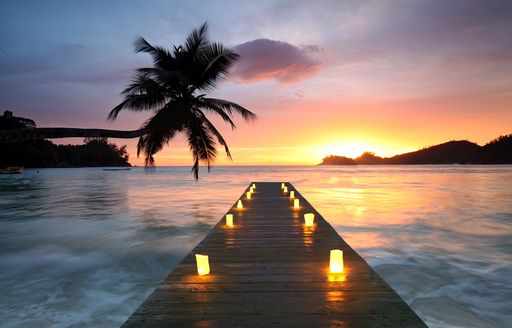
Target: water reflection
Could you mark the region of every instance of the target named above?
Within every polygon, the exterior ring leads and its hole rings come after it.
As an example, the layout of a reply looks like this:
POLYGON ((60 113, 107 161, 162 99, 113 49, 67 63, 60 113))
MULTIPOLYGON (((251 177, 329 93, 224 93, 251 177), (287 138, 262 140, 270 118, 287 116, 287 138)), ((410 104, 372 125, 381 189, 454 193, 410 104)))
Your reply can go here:
MULTIPOLYGON (((42 325, 50 320, 63 326, 72 316, 83 326, 119 326, 126 318, 225 213, 251 181, 291 181, 333 226, 412 307, 432 327, 473 325, 503 327, 510 322, 512 286, 512 244, 512 166, 413 166, 337 167, 309 166, 302 167, 217 167, 196 184, 190 175, 188 167, 159 168, 151 175, 137 168, 124 172, 105 173, 98 169, 41 169, 39 175, 29 169, 20 176, 0 176, 0 289, 3 295, 4 324, 8 326, 42 325), (113 317, 105 318, 103 308, 112 309, 113 317)), ((315 233, 303 229, 301 211, 290 211, 297 236, 309 250, 315 243, 315 233)), ((351 283, 350 266, 347 262, 342 276, 332 276, 325 272, 326 280, 335 286, 351 283)), ((235 247, 234 230, 226 229, 226 247, 235 247)), ((235 225, 243 224, 244 210, 234 208, 235 225)), ((327 299, 344 296, 334 289, 327 299)), ((216 274, 213 260, 211 273, 216 274)))

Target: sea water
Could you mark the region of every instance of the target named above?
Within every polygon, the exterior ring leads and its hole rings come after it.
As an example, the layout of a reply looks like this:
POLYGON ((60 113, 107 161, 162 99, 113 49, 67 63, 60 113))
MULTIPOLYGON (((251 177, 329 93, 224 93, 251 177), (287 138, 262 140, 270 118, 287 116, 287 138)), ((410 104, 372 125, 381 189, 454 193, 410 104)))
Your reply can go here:
POLYGON ((251 181, 290 181, 308 200, 399 294, 430 327, 510 327, 512 322, 512 166, 283 166, 233 167, 214 167, 210 175, 203 172, 198 183, 193 180, 188 167, 162 167, 149 174, 140 168, 124 171, 104 171, 100 168, 26 170, 20 175, 0 175, 0 319, 2 327, 119 327, 184 256, 201 240, 241 194, 251 181))

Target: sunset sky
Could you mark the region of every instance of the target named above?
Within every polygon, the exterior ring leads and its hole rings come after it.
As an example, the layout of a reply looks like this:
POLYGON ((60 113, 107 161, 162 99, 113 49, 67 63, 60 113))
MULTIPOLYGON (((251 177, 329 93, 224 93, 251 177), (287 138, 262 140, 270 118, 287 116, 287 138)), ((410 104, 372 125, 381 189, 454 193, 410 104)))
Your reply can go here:
MULTIPOLYGON (((455 139, 465 139, 482 144, 500 135, 512 133, 512 1, 483 1, 434 0, 414 1, 170 1, 22 1, 8 0, 3 2, 0 17, 0 110, 13 110, 15 115, 34 119, 39 127, 54 126, 137 129, 149 114, 122 112, 115 122, 106 122, 107 113, 122 100, 120 92, 130 80, 135 68, 151 65, 148 55, 134 53, 133 42, 140 35, 152 43, 168 47, 181 43, 192 29, 208 20, 211 39, 233 47, 242 57, 234 67, 232 76, 212 95, 239 103, 257 114, 259 119, 251 125, 240 120, 236 131, 216 120, 232 151, 233 163, 220 152, 217 164, 317 164, 327 155, 334 154, 354 157, 368 150, 382 156, 388 156, 455 139)), ((191 165, 191 156, 183 139, 179 137, 155 157, 158 165, 191 165)), ((129 146, 132 164, 143 164, 143 159, 135 159, 135 140, 111 140, 129 146)), ((66 143, 81 140, 59 140, 66 143)))

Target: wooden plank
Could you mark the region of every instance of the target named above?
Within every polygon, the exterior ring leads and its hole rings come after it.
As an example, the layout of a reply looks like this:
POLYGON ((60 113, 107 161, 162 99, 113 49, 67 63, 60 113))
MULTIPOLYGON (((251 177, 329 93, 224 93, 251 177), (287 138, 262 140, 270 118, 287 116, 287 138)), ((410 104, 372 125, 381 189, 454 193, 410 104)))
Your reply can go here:
POLYGON ((215 225, 210 232, 183 260, 121 327, 359 327, 427 327, 409 307, 338 234, 292 185, 287 183, 289 190, 294 190, 301 203, 301 209, 293 209, 291 200, 281 190, 279 182, 256 182, 257 187, 252 199, 245 199, 245 190, 241 198, 245 206, 243 209, 230 208, 228 212, 234 214, 235 227, 230 228, 225 225, 224 218, 215 225), (330 249, 343 249, 345 269, 342 274, 331 274, 328 269, 330 249), (210 275, 200 276, 196 273, 195 253, 209 255, 211 270, 210 275), (315 227, 304 227, 303 214, 308 212, 315 213, 315 227))

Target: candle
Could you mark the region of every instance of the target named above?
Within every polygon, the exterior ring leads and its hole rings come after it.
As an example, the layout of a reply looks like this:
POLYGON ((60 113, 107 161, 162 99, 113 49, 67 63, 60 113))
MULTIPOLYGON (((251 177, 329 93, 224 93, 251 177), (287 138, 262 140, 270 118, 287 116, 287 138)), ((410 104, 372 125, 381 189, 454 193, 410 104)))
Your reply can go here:
POLYGON ((233 225, 233 214, 226 214, 226 224, 228 227, 232 227, 233 225))
POLYGON ((312 213, 306 213, 305 215, 304 213, 305 225, 306 226, 313 226, 314 222, 314 217, 316 216, 312 213))
POLYGON ((290 191, 290 196, 289 194, 290 199, 294 199, 295 197, 295 192, 294 191, 290 191))
POLYGON ((283 192, 286 193, 288 192, 288 188, 286 186, 283 188, 283 192))
POLYGON ((293 208, 295 209, 299 209, 300 207, 299 199, 297 197, 296 199, 295 197, 294 202, 293 208))
POLYGON ((342 273, 344 269, 343 256, 343 251, 336 249, 330 251, 330 272, 333 273, 342 273))
POLYGON ((246 197, 247 199, 251 199, 251 191, 250 191, 246 193, 246 197))
POLYGON ((197 254, 195 255, 196 259, 197 269, 199 275, 205 275, 209 274, 210 270, 208 255, 203 255, 197 254))
POLYGON ((243 207, 243 204, 241 200, 238 200, 237 204, 237 208, 240 209, 244 208, 243 207))

